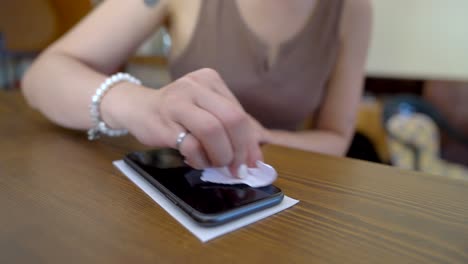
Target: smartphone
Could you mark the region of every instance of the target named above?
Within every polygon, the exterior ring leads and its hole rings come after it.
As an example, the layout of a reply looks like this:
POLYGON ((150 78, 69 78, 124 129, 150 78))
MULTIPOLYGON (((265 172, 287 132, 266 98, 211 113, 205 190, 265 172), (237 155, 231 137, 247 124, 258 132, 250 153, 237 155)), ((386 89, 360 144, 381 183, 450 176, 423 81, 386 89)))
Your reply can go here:
POLYGON ((167 197, 171 201, 178 206, 197 222, 201 225, 206 226, 216 226, 275 205, 280 203, 283 199, 284 195, 280 189, 272 185, 259 188, 254 188, 244 184, 228 185, 205 182, 201 180, 202 170, 197 170, 190 167, 183 162, 184 158, 180 155, 178 151, 171 149, 159 149, 141 152, 135 152, 128 154, 124 157, 124 161, 167 197))

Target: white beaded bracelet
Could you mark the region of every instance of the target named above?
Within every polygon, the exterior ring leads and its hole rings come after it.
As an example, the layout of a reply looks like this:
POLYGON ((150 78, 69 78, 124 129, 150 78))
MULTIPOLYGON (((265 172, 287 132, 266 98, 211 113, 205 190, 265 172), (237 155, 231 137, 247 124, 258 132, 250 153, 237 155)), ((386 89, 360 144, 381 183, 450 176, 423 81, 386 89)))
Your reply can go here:
POLYGON ((100 137, 101 133, 102 134, 113 137, 126 135, 129 131, 125 129, 113 129, 108 126, 102 119, 100 109, 100 105, 103 97, 107 92, 111 88, 117 83, 125 81, 136 84, 141 85, 141 81, 137 79, 129 74, 125 73, 118 73, 111 76, 104 81, 96 91, 92 98, 90 106, 90 112, 91 118, 94 123, 94 127, 88 130, 88 140, 94 140, 100 137))

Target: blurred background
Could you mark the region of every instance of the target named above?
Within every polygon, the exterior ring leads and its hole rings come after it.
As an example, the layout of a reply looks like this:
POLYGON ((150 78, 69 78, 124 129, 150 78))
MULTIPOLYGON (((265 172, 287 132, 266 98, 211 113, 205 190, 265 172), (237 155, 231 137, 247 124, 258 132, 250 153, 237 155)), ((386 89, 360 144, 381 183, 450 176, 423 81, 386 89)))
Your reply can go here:
MULTIPOLYGON (((362 100, 356 126, 356 134, 347 156, 351 157, 454 178, 468 179, 468 79, 468 15, 468 0, 373 0, 374 10, 374 21, 373 34, 366 72, 365 95, 362 100)), ((45 48, 68 30, 101 1, 93 0, 0 0, 0 90, 17 90, 22 74, 34 58, 45 48)), ((166 59, 171 43, 170 38, 163 28, 146 41, 122 69, 142 79, 146 85, 158 88, 170 81, 166 68, 166 59)))

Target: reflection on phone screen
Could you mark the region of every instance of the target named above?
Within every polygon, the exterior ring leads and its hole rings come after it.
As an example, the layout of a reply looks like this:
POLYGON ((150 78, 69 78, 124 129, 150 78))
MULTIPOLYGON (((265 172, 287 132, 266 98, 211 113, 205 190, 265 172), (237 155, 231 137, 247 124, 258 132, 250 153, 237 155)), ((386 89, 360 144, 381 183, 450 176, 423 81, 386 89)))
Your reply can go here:
POLYGON ((205 214, 215 214, 220 213, 267 198, 282 191, 272 185, 259 188, 254 188, 244 184, 228 185, 211 183, 205 182, 200 179, 202 172, 189 167, 183 162, 183 158, 175 151, 166 149, 146 152, 136 152, 126 156, 134 163, 148 176, 163 186, 194 209, 205 214))

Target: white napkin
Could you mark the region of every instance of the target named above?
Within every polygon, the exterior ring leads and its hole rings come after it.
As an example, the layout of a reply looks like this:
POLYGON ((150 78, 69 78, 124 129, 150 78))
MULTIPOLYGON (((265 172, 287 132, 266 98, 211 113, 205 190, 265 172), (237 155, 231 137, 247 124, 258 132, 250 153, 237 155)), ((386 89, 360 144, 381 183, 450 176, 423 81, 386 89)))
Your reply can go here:
POLYGON ((257 168, 249 168, 245 165, 241 165, 238 173, 240 178, 232 175, 230 171, 227 167, 215 168, 208 168, 203 170, 201 180, 207 182, 211 182, 221 184, 246 184, 252 187, 261 187, 266 186, 271 184, 275 181, 277 177, 277 173, 275 169, 271 166, 260 161, 256 161, 257 168))
POLYGON ((201 241, 205 242, 233 231, 240 228, 248 225, 284 210, 300 202, 285 195, 281 203, 272 207, 251 214, 219 226, 211 227, 203 227, 197 223, 181 209, 160 192, 159 190, 147 181, 144 177, 140 175, 123 161, 119 160, 112 163, 131 181, 149 196, 168 213, 201 241))

